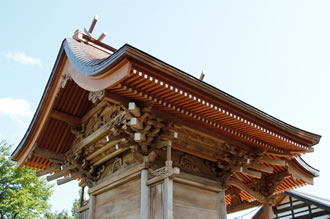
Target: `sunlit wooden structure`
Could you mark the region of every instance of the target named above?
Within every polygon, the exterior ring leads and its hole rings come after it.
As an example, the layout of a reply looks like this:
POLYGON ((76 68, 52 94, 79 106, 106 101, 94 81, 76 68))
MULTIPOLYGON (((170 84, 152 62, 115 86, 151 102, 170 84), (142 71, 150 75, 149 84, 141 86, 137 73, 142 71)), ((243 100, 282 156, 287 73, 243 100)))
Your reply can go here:
POLYGON ((318 175, 318 171, 309 166, 301 159, 299 155, 313 151, 313 146, 319 142, 320 136, 291 126, 180 70, 138 49, 126 44, 117 50, 77 30, 73 37, 63 41, 55 64, 40 103, 32 121, 24 137, 12 155, 19 167, 29 167, 38 170, 37 175, 47 175, 47 181, 57 180, 58 185, 78 179, 82 188, 88 187, 90 198, 87 202, 82 195, 80 218, 226 218, 227 212, 233 212, 259 205, 264 205, 266 218, 273 218, 271 205, 275 203, 279 193, 294 188, 313 183, 313 178, 318 175))

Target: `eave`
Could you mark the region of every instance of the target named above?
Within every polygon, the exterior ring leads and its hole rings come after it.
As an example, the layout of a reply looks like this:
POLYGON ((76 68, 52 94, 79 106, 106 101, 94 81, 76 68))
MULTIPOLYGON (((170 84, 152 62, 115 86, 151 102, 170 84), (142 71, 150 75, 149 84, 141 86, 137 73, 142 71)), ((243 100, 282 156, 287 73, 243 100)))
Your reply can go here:
MULTIPOLYGON (((165 83, 171 84, 184 91, 190 92, 202 99, 199 108, 205 110, 214 111, 211 106, 218 104, 228 112, 223 115, 225 119, 230 119, 229 112, 244 116, 244 118, 271 130, 281 133, 289 138, 292 138, 305 146, 291 145, 302 153, 303 153, 311 146, 319 142, 320 136, 299 129, 289 125, 251 106, 208 84, 131 46, 126 44, 111 55, 104 55, 102 59, 88 59, 89 55, 82 59, 80 55, 79 46, 74 50, 76 43, 87 47, 84 43, 69 39, 63 41, 59 54, 42 98, 34 117, 23 139, 12 155, 13 159, 18 161, 18 166, 23 165, 27 156, 34 149, 34 145, 45 125, 47 119, 52 120, 52 110, 56 110, 53 105, 59 90, 63 73, 63 69, 66 63, 70 62, 73 68, 70 69, 70 73, 73 80, 71 83, 84 89, 85 95, 87 91, 95 91, 106 89, 114 93, 121 94, 128 98, 140 98, 141 101, 150 101, 155 103, 157 109, 162 109, 176 116, 186 118, 198 123, 204 123, 205 127, 213 127, 214 131, 218 131, 214 123, 205 123, 205 121, 186 117, 190 113, 183 113, 178 109, 179 105, 173 110, 170 103, 164 107, 164 101, 159 105, 159 98, 155 93, 147 92, 140 97, 136 94, 147 90, 140 87, 135 87, 130 81, 137 79, 148 86, 152 86, 155 81, 151 80, 157 77, 165 83), (150 75, 145 78, 145 71, 150 75), (140 78, 139 71, 143 72, 140 78)), ((47 163, 38 167, 42 169, 49 164, 44 161, 42 162, 47 163)), ((65 153, 65 148, 55 150, 65 153)), ((66 126, 66 136, 70 131, 66 126)), ((66 145, 70 145, 71 141, 67 140, 66 145)), ((73 139, 69 135, 67 139, 73 139)), ((279 154, 283 152, 278 149, 279 154)), ((285 148, 285 145, 278 148, 285 148)), ((85 104, 85 109, 89 106, 85 104)), ((275 144, 275 149, 279 146, 275 144)), ((168 90, 167 93, 173 92, 168 90)), ((273 139, 276 137, 269 136, 273 139)), ((79 119, 83 113, 81 115, 77 117, 79 119)))
MULTIPOLYGON (((43 94, 36 111, 27 130, 22 139, 11 155, 12 160, 18 161, 19 157, 25 154, 28 154, 31 149, 31 145, 35 142, 39 132, 45 121, 50 109, 52 108, 52 104, 55 98, 54 93, 58 90, 61 78, 61 73, 60 75, 61 68, 67 57, 66 57, 63 45, 65 44, 63 40, 53 68, 43 94)), ((21 166, 21 163, 18 163, 17 166, 21 166)))
MULTIPOLYGON (((166 63, 150 55, 127 44, 126 44, 110 56, 98 63, 86 64, 86 59, 83 63, 80 59, 79 54, 75 49, 80 46, 75 45, 80 43, 76 41, 72 40, 67 42, 65 46, 69 59, 72 64, 79 73, 94 80, 97 80, 107 74, 107 71, 123 59, 126 58, 137 64, 137 67, 146 66, 154 70, 156 74, 160 72, 166 73, 166 79, 172 84, 176 84, 179 89, 182 84, 187 85, 189 91, 195 91, 202 98, 211 103, 220 103, 228 111, 238 115, 243 115, 244 118, 260 126, 260 130, 272 130, 276 129, 276 133, 280 136, 289 139, 293 139, 293 144, 301 145, 301 149, 304 150, 304 147, 310 147, 318 143, 321 136, 299 129, 273 117, 234 97, 202 81, 166 63)), ((100 90, 106 88, 105 83, 103 86, 95 87, 85 86, 84 89, 92 91, 100 90)), ((79 84, 79 80, 75 80, 78 84, 79 84)), ((108 87, 112 86, 110 83, 108 87)))

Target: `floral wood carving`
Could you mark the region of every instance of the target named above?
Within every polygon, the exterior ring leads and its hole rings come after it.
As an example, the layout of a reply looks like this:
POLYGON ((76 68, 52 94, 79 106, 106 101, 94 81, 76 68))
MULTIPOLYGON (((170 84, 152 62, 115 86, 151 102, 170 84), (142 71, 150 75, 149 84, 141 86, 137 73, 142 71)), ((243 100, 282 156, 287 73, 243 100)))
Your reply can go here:
POLYGON ((194 172, 200 172, 199 168, 195 165, 194 165, 192 160, 190 159, 188 155, 181 155, 179 159, 179 163, 178 163, 181 168, 191 170, 194 172))
POLYGON ((97 91, 91 92, 89 93, 88 100, 89 100, 93 103, 95 103, 99 100, 100 100, 104 97, 105 93, 105 90, 99 90, 101 91, 97 91))

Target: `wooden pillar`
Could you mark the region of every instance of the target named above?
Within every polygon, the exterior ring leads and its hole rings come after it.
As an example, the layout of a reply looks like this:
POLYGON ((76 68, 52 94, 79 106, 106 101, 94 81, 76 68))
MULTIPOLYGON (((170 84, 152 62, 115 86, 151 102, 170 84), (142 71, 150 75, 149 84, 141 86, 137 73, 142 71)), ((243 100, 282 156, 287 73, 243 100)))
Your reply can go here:
POLYGON ((94 218, 95 212, 95 195, 90 195, 89 204, 89 208, 88 219, 94 219, 95 217, 94 218))
POLYGON ((226 203, 225 198, 225 194, 224 190, 223 190, 218 193, 219 201, 218 203, 219 207, 218 205, 219 215, 219 219, 227 219, 226 203))
POLYGON ((80 201, 79 206, 80 208, 83 207, 84 201, 84 191, 85 187, 84 185, 81 189, 80 197, 80 201))
MULTIPOLYGON (((92 195, 90 195, 89 204, 88 219, 94 219, 95 217, 95 199, 96 199, 95 195, 90 194, 92 195)), ((95 184, 97 183, 93 182, 93 186, 95 186, 95 184)))
POLYGON ((173 180, 168 177, 164 179, 164 197, 163 195, 164 201, 163 199, 164 206, 163 204, 164 212, 164 219, 173 219, 173 180))
POLYGON ((141 172, 141 191, 140 210, 140 219, 147 219, 149 218, 150 204, 150 190, 149 186, 147 186, 148 175, 148 171, 147 169, 143 169, 141 172))
POLYGON ((273 219, 274 217, 274 213, 272 207, 272 205, 267 202, 266 201, 263 205, 264 213, 264 218, 267 219, 273 219))

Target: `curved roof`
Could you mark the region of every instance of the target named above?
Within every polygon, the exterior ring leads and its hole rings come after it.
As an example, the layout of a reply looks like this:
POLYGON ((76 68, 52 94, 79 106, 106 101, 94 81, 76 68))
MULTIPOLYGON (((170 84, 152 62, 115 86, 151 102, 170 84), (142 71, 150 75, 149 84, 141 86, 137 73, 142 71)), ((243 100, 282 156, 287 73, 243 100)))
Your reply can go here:
MULTIPOLYGON (((39 105, 31 123, 24 137, 13 153, 12 158, 18 162, 18 166, 26 165, 38 169, 44 169, 52 165, 49 160, 37 156, 27 159, 36 146, 55 152, 64 153, 69 150, 74 137, 66 123, 55 118, 58 113, 65 113, 73 121, 80 121, 92 104, 88 99, 89 91, 107 90, 114 94, 128 98, 152 103, 156 109, 208 129, 209 131, 226 140, 233 140, 233 144, 246 146, 252 150, 258 148, 270 152, 277 159, 282 156, 291 156, 301 169, 305 171, 309 177, 317 176, 319 172, 302 161, 295 155, 311 151, 310 147, 318 143, 321 136, 299 129, 271 116, 236 98, 180 70, 150 55, 127 44, 116 50, 106 46, 99 42, 90 40, 86 35, 77 39, 64 39, 59 54, 39 105), (68 74, 70 79, 65 87, 61 89, 61 83, 68 74)), ((285 189, 288 184, 292 187, 306 183, 306 181, 289 179, 285 183, 285 189)), ((287 168, 274 165, 275 174, 283 172, 287 168)), ((247 176, 243 176, 247 184, 252 180, 247 176)))
POLYGON ((119 49, 114 53, 112 55, 103 51, 94 48, 90 46, 72 39, 66 39, 64 42, 65 51, 71 63, 78 72, 87 76, 94 77, 102 75, 116 63, 125 57, 131 57, 152 66, 152 67, 164 70, 168 74, 179 80, 185 81, 194 87, 194 88, 207 91, 209 95, 213 95, 214 97, 226 102, 248 113, 250 113, 262 120, 293 134, 309 142, 306 146, 310 146, 318 144, 321 136, 298 128, 284 122, 250 105, 213 86, 202 81, 189 74, 178 69, 144 52, 130 45, 126 44, 119 49))

